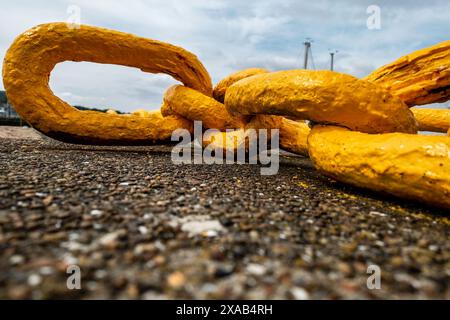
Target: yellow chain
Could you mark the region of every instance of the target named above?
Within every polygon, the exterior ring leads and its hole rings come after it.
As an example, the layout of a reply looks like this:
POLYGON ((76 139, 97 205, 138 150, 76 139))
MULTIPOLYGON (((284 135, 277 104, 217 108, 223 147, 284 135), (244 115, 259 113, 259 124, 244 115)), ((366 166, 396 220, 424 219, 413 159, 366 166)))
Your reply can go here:
POLYGON ((416 105, 448 101, 450 97, 450 41, 415 52, 377 70, 363 80, 335 72, 297 70, 270 72, 264 69, 248 69, 235 73, 224 79, 213 89, 208 72, 194 55, 176 46, 123 33, 94 27, 82 26, 78 29, 69 28, 65 23, 51 23, 33 28, 18 37, 8 51, 4 61, 3 78, 8 97, 20 116, 36 129, 49 136, 64 142, 94 144, 148 145, 168 141, 173 131, 180 128, 192 131, 193 121, 202 121, 206 129, 238 129, 232 133, 221 132, 206 139, 206 144, 219 142, 222 149, 235 148, 242 143, 246 143, 245 129, 280 129, 280 146, 285 150, 309 156, 318 170, 342 182, 450 209, 450 137, 416 135, 417 130, 423 130, 450 133, 450 110, 440 110, 409 108, 416 105), (130 115, 119 115, 112 111, 105 113, 76 110, 53 94, 48 85, 49 75, 56 64, 65 61, 86 61, 135 67, 149 73, 167 73, 182 82, 184 86, 174 86, 167 91, 160 111, 153 112, 138 110, 130 115), (237 138, 231 144, 227 144, 228 136, 237 138), (305 120, 313 121, 311 130, 305 120))

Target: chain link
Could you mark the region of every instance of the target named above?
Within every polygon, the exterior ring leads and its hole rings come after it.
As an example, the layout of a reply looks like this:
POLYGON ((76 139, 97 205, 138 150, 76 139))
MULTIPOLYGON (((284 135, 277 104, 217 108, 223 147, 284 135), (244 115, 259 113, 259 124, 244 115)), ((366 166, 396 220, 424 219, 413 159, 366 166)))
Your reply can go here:
POLYGON ((8 97, 21 117, 42 133, 64 142, 94 144, 148 145, 167 141, 174 130, 181 128, 193 131, 193 121, 202 121, 205 129, 217 129, 221 132, 205 140, 205 146, 220 141, 220 146, 226 151, 248 143, 245 133, 247 129, 280 129, 280 145, 283 149, 310 157, 315 167, 324 174, 342 182, 445 208, 450 208, 450 137, 417 135, 417 130, 423 130, 450 133, 450 110, 408 108, 417 105, 450 100, 450 41, 415 52, 377 70, 364 79, 329 71, 294 70, 275 72, 254 68, 237 72, 224 79, 213 89, 208 72, 193 54, 176 46, 119 32, 86 26, 71 30, 65 23, 52 23, 35 27, 18 37, 8 51, 4 63, 3 78, 8 97), (136 67, 145 72, 169 74, 184 84, 168 88, 160 111, 153 112, 138 110, 130 115, 120 115, 113 112, 103 113, 76 110, 54 95, 48 87, 49 75, 56 64, 65 61, 87 61, 136 67), (227 134, 226 129, 237 129, 227 134), (226 143, 228 138, 236 143, 226 143))

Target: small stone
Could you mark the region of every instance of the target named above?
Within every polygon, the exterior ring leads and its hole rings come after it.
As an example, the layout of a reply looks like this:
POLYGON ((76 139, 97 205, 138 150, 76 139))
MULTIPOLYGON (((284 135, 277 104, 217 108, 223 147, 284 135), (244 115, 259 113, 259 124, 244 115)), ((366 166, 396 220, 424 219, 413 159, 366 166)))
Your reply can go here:
POLYGON ((203 285, 201 289, 205 294, 211 294, 217 291, 217 286, 211 283, 207 283, 203 285))
POLYGON ((183 273, 177 271, 169 275, 168 279, 167 277, 167 282, 169 286, 175 289, 179 289, 180 288, 185 284, 186 280, 186 278, 183 273))
POLYGON ((23 256, 19 255, 14 255, 10 257, 10 260, 9 260, 12 265, 19 265, 23 263, 25 259, 24 258, 23 256))
POLYGON ((337 269, 342 273, 346 275, 351 273, 352 271, 351 266, 348 264, 343 262, 339 262, 337 265, 337 269))
POLYGON ((356 250, 358 246, 357 243, 353 242, 349 242, 351 243, 346 243, 342 245, 342 250, 348 254, 352 253, 356 250))
POLYGON ((95 271, 95 275, 94 273, 96 279, 104 279, 108 274, 106 270, 101 270, 103 269, 95 271))
POLYGON ((98 286, 97 282, 93 281, 88 281, 86 285, 86 286, 89 291, 93 291, 97 290, 98 286))
POLYGON ((249 264, 246 269, 248 273, 258 276, 261 276, 265 274, 266 273, 266 269, 264 266, 257 264, 249 264))
POLYGON ((214 230, 211 230, 207 231, 203 233, 202 232, 202 236, 204 236, 206 238, 211 238, 216 237, 218 236, 218 232, 214 230))
POLYGON ((154 215, 152 214, 146 213, 145 215, 144 213, 143 219, 146 220, 150 220, 154 218, 154 215))
POLYGON ((391 258, 390 263, 395 267, 399 267, 403 265, 404 263, 403 259, 401 259, 403 258, 399 256, 395 256, 391 258))
POLYGON ((154 265, 160 266, 164 264, 166 262, 166 258, 164 256, 160 255, 156 256, 153 260, 153 262, 156 264, 154 265))
POLYGON ((224 228, 218 220, 206 220, 205 217, 200 216, 198 217, 194 217, 191 219, 197 219, 189 221, 189 219, 184 220, 181 227, 181 230, 188 233, 192 236, 199 235, 213 236, 217 236, 218 232, 221 232, 225 230, 224 228))
POLYGON ((82 251, 84 247, 83 245, 75 241, 67 241, 69 242, 65 242, 61 243, 61 247, 62 247, 72 252, 75 252, 82 251))
POLYGON ((137 285, 135 284, 130 284, 127 286, 126 293, 127 291, 127 296, 132 299, 137 299, 139 296, 139 289, 137 285))
POLYGON ((259 234, 256 230, 252 230, 249 235, 250 235, 250 237, 253 241, 257 241, 259 238, 259 234))
POLYGON ((155 246, 156 245, 150 244, 140 244, 136 246, 134 250, 134 254, 138 256, 143 254, 146 253, 152 253, 156 251, 157 250, 155 246))
POLYGON ((387 215, 383 213, 375 211, 371 211, 369 214, 369 215, 382 217, 386 217, 387 215))
POLYGON ((44 266, 39 269, 40 274, 46 276, 53 274, 55 270, 53 267, 48 266, 44 266))
POLYGON ((63 262, 67 265, 74 265, 78 264, 78 259, 73 256, 70 254, 66 254, 63 258, 63 262))
POLYGON ((30 286, 34 287, 40 285, 42 281, 42 277, 40 275, 36 274, 31 274, 28 278, 28 280, 27 281, 30 286))
POLYGON ((164 295, 157 293, 156 293, 152 291, 148 291, 143 294, 141 298, 144 300, 168 300, 168 297, 164 295))
POLYGON ((296 288, 292 288, 290 291, 292 295, 295 300, 309 300, 309 296, 308 292, 304 289, 299 287, 294 287, 296 288))
POLYGON ((52 202, 53 200, 53 196, 50 195, 50 196, 45 197, 42 201, 45 206, 49 206, 52 202))
POLYGON ((8 291, 9 298, 15 300, 20 300, 27 299, 29 296, 31 292, 30 288, 28 286, 24 285, 18 285, 20 286, 15 286, 8 291))
POLYGON ((121 236, 121 232, 111 232, 113 233, 109 233, 101 237, 99 240, 100 245, 102 245, 102 246, 110 249, 114 249, 118 246, 119 242, 119 237, 121 236))
POLYGON ((233 274, 235 268, 234 267, 232 264, 223 264, 211 269, 212 270, 212 275, 217 278, 222 278, 230 276, 232 274, 233 274))
POLYGON ((358 251, 360 251, 364 252, 368 250, 368 247, 364 245, 360 245, 357 247, 358 251))
POLYGON ((139 226, 138 231, 143 235, 144 235, 148 234, 149 231, 147 227, 145 226, 139 226))
POLYGON ((428 244, 428 241, 425 239, 419 239, 419 242, 418 240, 417 244, 419 247, 426 248, 428 244))
POLYGON ((93 226, 94 229, 97 230, 101 230, 103 229, 103 225, 99 223, 94 223, 93 226))
POLYGON ((70 233, 69 236, 69 240, 72 241, 78 241, 80 239, 80 235, 77 233, 70 233))
POLYGON ((93 210, 89 213, 93 216, 100 216, 104 213, 100 210, 93 210))

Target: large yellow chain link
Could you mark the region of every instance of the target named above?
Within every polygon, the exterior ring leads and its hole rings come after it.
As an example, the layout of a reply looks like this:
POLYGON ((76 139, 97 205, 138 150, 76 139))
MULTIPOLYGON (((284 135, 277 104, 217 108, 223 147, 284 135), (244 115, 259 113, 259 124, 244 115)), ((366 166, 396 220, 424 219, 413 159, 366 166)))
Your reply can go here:
POLYGON ((450 209, 450 138, 417 135, 417 130, 423 130, 450 133, 450 110, 407 108, 417 105, 450 100, 450 41, 413 53, 377 70, 364 79, 328 71, 293 70, 278 72, 270 72, 264 69, 249 69, 237 72, 222 80, 213 90, 208 72, 194 55, 181 48, 164 43, 110 30, 86 26, 74 30, 63 23, 53 23, 35 27, 18 37, 8 51, 4 61, 3 78, 8 97, 21 117, 38 130, 60 141, 91 144, 154 144, 168 140, 174 130, 181 128, 192 130, 192 121, 202 121, 206 129, 217 129, 223 131, 206 139, 206 143, 221 141, 222 149, 235 148, 241 143, 247 143, 245 129, 280 129, 280 147, 289 151, 310 156, 316 168, 325 174, 343 182, 450 209), (170 88, 165 94, 161 111, 153 112, 139 110, 129 115, 76 110, 53 94, 48 85, 49 75, 56 64, 65 61, 86 61, 136 67, 145 72, 169 74, 184 84, 170 88), (236 138, 231 144, 226 143, 228 136, 236 138), (226 129, 237 129, 231 133, 222 132, 226 129), (312 121, 309 126, 304 120, 312 121))
POLYGON ((179 47, 119 32, 86 26, 82 26, 78 29, 69 28, 66 23, 53 23, 35 27, 19 36, 9 49, 4 60, 3 79, 8 98, 20 116, 36 129, 49 136, 62 141, 80 143, 119 144, 147 144, 170 139, 172 132, 178 128, 191 129, 192 123, 180 117, 175 116, 163 118, 156 114, 148 118, 141 117, 137 115, 125 116, 77 110, 54 95, 48 85, 50 73, 57 63, 68 61, 86 61, 120 65, 138 68, 145 72, 169 74, 187 86, 208 95, 212 95, 212 84, 208 73, 199 60, 192 54, 179 47))

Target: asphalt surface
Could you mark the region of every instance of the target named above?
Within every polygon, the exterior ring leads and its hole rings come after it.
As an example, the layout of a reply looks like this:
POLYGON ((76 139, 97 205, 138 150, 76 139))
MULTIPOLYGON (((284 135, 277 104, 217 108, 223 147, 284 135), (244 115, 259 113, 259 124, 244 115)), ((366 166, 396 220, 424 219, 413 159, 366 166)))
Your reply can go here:
POLYGON ((448 213, 409 201, 404 201, 340 184, 317 173, 306 158, 282 155, 279 175, 264 177, 258 165, 173 165, 168 147, 91 147, 67 145, 46 140, 42 141, 1 139, 0 144, 0 299, 170 299, 174 298, 189 299, 406 299, 450 299, 450 250, 448 213), (67 286, 67 267, 73 265, 79 266, 81 273, 81 290, 69 290, 67 286), (369 290, 367 268, 375 264, 381 269, 381 289, 369 290))

